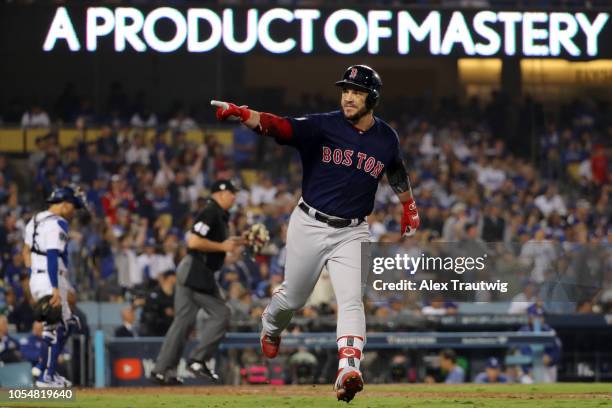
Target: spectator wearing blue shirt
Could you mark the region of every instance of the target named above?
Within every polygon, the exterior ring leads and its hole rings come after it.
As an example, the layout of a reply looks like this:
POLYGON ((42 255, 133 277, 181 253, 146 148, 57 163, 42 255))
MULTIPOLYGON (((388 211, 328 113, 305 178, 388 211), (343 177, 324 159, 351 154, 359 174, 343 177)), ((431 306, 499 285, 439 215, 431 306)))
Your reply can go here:
MULTIPOLYGON (((559 338, 555 336, 555 341, 553 345, 548 345, 544 348, 543 361, 545 368, 543 381, 546 383, 553 383, 557 381, 557 368, 561 355, 561 342, 559 338)), ((544 322, 544 309, 540 304, 535 303, 527 309, 529 323, 519 329, 519 332, 529 332, 533 333, 550 332, 556 333, 554 329, 544 322)), ((528 356, 533 356, 533 349, 529 346, 525 346, 520 349, 521 354, 528 356)), ((523 368, 526 372, 531 368, 528 366, 523 368)))
POLYGON ((445 349, 441 351, 439 356, 440 360, 440 367, 442 371, 447 373, 446 378, 444 382, 447 384, 460 384, 465 382, 465 372, 463 368, 457 364, 457 356, 454 350, 449 349, 445 349))
POLYGON ((22 338, 19 343, 22 356, 24 361, 29 361, 33 366, 37 364, 41 355, 42 349, 45 345, 44 340, 42 336, 43 332, 43 322, 35 321, 32 327, 32 333, 27 337, 22 338))
POLYGON ((501 373, 501 365, 498 359, 494 357, 490 357, 487 361, 487 363, 485 371, 481 372, 475 377, 474 382, 482 384, 487 383, 507 383, 508 381, 507 377, 501 373))

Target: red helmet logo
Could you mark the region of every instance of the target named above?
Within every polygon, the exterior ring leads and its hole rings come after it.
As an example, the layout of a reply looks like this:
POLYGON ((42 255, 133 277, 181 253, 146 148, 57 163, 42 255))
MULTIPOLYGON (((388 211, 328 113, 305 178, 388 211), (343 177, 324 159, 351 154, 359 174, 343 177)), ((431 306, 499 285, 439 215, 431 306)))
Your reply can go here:
POLYGON ((350 71, 349 78, 351 79, 355 79, 357 75, 358 71, 356 68, 351 68, 351 73, 350 71))

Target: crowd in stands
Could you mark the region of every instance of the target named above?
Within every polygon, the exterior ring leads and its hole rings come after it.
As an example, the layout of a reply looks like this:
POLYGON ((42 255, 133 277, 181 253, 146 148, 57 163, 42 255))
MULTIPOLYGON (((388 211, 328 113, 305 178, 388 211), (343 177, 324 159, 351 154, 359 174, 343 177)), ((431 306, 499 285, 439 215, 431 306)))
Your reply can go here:
MULTIPOLYGON (((253 259, 239 251, 229 254, 218 281, 227 292, 236 321, 258 318, 272 291, 283 280, 284 244, 288 219, 300 195, 300 165, 296 153, 244 129, 235 129, 233 146, 224 146, 210 133, 199 143, 187 139, 186 132, 200 125, 180 110, 162 124, 154 114, 134 112, 103 125, 98 139, 77 139, 73 145, 60 145, 56 132, 36 139, 36 150, 24 161, 0 155, 0 260, 4 285, 0 305, 14 317, 28 312, 28 278, 21 254, 24 225, 56 185, 76 183, 85 188, 91 212, 79 216, 70 229, 70 276, 80 299, 108 301, 138 300, 146 312, 149 293, 172 295, 165 281, 185 252, 184 238, 195 214, 203 206, 208 187, 218 178, 233 178, 241 187, 231 219, 232 232, 238 234, 254 222, 263 222, 271 232, 272 240, 262 254, 253 259), (245 167, 258 171, 255 181, 248 185, 240 178, 245 167), (146 137, 146 128, 156 129, 152 137, 146 137)), ((528 268, 519 263, 517 269, 525 291, 514 299, 527 305, 533 301, 551 269, 564 267, 552 261, 578 244, 597 244, 608 249, 612 239, 609 166, 611 132, 607 106, 577 102, 564 108, 559 118, 542 119, 536 148, 528 158, 507 149, 508 141, 495 135, 496 99, 485 106, 473 100, 464 105, 448 100, 409 109, 390 124, 398 130, 423 225, 414 239, 400 245, 424 245, 439 241, 468 241, 475 245, 500 241, 508 249, 507 265, 526 257, 534 263, 528 268)), ((368 220, 375 241, 398 243, 401 207, 385 179, 377 191, 375 208, 368 220)), ((457 311, 434 299, 424 305, 402 296, 382 299, 371 297, 367 312, 382 318, 408 313, 441 314, 457 311)), ((612 294, 609 289, 610 260, 604 251, 602 265, 590 273, 609 290, 590 292, 587 299, 576 299, 585 313, 609 310, 612 294)), ((308 318, 334 313, 333 293, 325 273, 303 313, 308 318)), ((49 115, 38 105, 23 114, 23 124, 49 121, 49 115)), ((89 119, 82 114, 74 118, 77 128, 84 128, 89 119)), ((147 332, 154 323, 144 322, 141 330, 147 332)), ((20 318, 8 317, 17 324, 20 318)))
MULTIPOLYGON (((240 188, 231 216, 231 233, 238 234, 255 222, 263 222, 271 232, 271 242, 255 259, 240 250, 229 254, 218 278, 229 299, 234 329, 253 330, 274 289, 283 281, 287 221, 300 195, 300 162, 295 152, 242 128, 234 128, 234 144, 224 146, 213 133, 205 133, 200 143, 187 138, 187 132, 205 126, 181 111, 167 117, 146 111, 125 113, 102 124, 97 140, 84 135, 69 145, 61 145, 55 129, 36 140, 35 150, 25 159, 0 153, 0 268, 3 280, 0 289, 0 310, 19 331, 32 334, 21 347, 6 335, 4 320, 0 321, 0 333, 5 344, 2 361, 26 357, 29 342, 35 345, 38 326, 34 323, 28 285, 29 276, 21 254, 24 226, 34 213, 44 207, 44 200, 56 185, 77 183, 86 190, 90 211, 79 215, 71 224, 69 249, 70 277, 78 300, 130 302, 132 306, 122 310, 123 325, 114 332, 118 336, 163 336, 172 320, 175 267, 185 253, 185 234, 217 178, 232 178, 240 188), (243 169, 256 171, 255 180, 248 184, 243 169)), ((497 95, 486 105, 474 100, 462 105, 450 99, 429 103, 406 101, 407 112, 392 116, 391 125, 397 129, 423 224, 414 239, 400 240, 399 225, 401 207, 385 179, 377 191, 375 208, 368 220, 373 238, 414 252, 440 241, 455 241, 476 249, 493 242, 503 249, 499 259, 521 288, 503 299, 485 293, 473 300, 503 300, 510 303, 508 313, 525 314, 538 299, 552 273, 600 283, 581 292, 565 312, 610 313, 612 302, 610 243, 612 244, 610 158, 611 131, 609 109, 603 104, 576 102, 562 108, 558 116, 544 117, 529 125, 537 130, 536 144, 526 152, 508 147, 517 141, 497 136, 501 95, 497 95), (599 260, 580 277, 570 273, 577 248, 590 247, 589 258, 599 260)), ((458 314, 458 304, 439 295, 426 300, 399 292, 387 297, 368 291, 366 307, 370 323, 410 317, 458 314)), ((335 304, 329 276, 325 270, 311 298, 299 315, 291 331, 314 330, 326 318, 333 320, 335 304)), ((49 114, 40 106, 34 106, 22 116, 23 127, 53 125, 58 116, 49 114)), ((404 355, 391 356, 396 371, 381 371, 380 382, 395 374, 410 379, 409 364, 404 355)), ((325 357, 304 352, 292 355, 294 367, 302 367, 325 357)), ((499 376, 499 363, 491 359, 479 380, 488 381, 499 376)), ((81 113, 72 118, 77 129, 95 125, 92 118, 81 113)), ((454 370, 453 354, 445 351, 439 360, 454 370)), ((518 111, 528 104, 538 112, 536 103, 528 100, 518 111)))

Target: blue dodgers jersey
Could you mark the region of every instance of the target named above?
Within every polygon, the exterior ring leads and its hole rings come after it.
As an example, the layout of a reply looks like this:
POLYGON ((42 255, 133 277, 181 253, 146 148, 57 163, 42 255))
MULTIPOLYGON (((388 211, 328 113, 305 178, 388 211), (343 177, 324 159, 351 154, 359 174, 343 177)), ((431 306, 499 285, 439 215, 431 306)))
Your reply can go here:
POLYGON ((297 148, 300 154, 303 168, 302 195, 306 203, 322 212, 333 216, 345 218, 358 218, 368 216, 372 211, 378 183, 389 166, 401 160, 398 135, 390 126, 379 118, 375 118, 375 124, 365 132, 358 131, 346 118, 340 110, 327 113, 313 114, 289 119, 293 130, 293 136, 289 144, 297 148))

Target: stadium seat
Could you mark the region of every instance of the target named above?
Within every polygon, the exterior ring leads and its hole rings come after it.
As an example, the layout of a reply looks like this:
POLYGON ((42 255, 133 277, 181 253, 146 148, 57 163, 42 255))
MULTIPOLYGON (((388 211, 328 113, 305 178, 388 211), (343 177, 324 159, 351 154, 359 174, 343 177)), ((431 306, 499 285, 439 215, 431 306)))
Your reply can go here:
MULTIPOLYGON (((115 303, 103 302, 99 303, 93 302, 79 302, 79 308, 84 312, 87 317, 88 324, 92 332, 99 328, 103 330, 106 335, 112 336, 114 332, 114 329, 122 324, 121 315, 121 310, 131 305, 128 303, 115 303)), ((140 315, 140 310, 138 310, 136 316, 136 320, 139 321, 140 315)))
POLYGON ((33 387, 31 369, 33 368, 29 362, 22 362, 20 363, 10 363, 6 364, 0 368, 0 387, 5 388, 18 388, 33 387))

